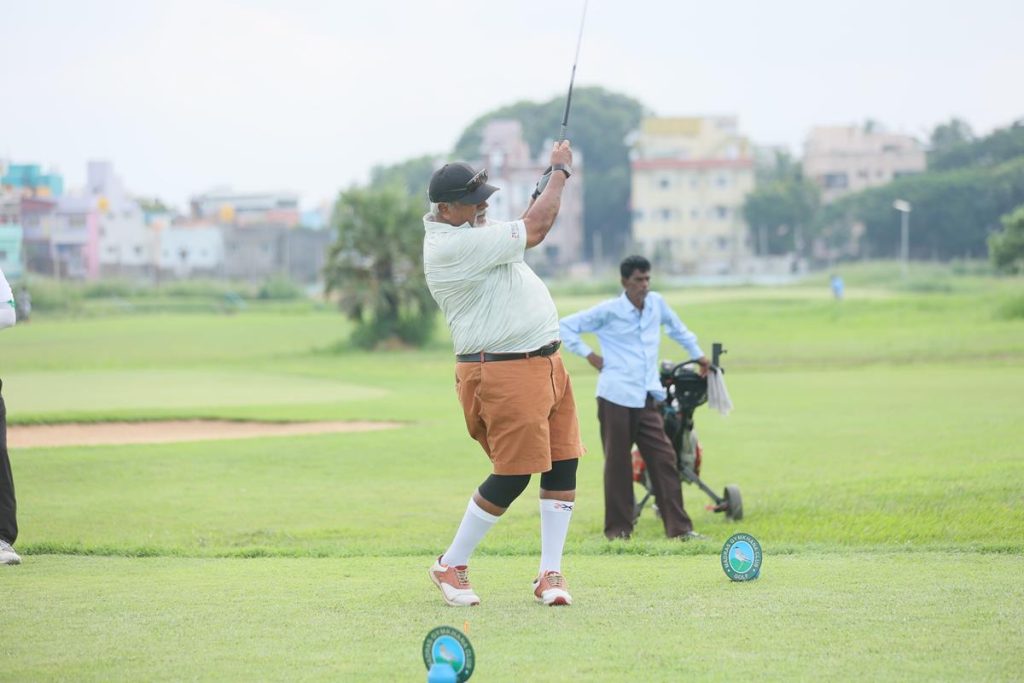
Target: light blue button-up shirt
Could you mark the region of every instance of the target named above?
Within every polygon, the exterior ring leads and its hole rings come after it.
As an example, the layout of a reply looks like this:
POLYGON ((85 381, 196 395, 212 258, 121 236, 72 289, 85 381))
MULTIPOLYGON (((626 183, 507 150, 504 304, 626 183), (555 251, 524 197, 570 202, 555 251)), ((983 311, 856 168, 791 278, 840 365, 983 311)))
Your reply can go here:
POLYGON ((658 367, 661 327, 664 326, 669 337, 680 344, 694 359, 705 355, 697 343, 697 338, 656 292, 648 292, 642 311, 635 307, 624 293, 617 298, 608 300, 584 311, 562 318, 560 322, 561 340, 570 351, 584 357, 593 351, 579 336, 584 333, 595 333, 600 343, 604 363, 597 384, 597 396, 619 405, 634 408, 644 407, 648 393, 663 401, 666 395, 659 378, 658 367))

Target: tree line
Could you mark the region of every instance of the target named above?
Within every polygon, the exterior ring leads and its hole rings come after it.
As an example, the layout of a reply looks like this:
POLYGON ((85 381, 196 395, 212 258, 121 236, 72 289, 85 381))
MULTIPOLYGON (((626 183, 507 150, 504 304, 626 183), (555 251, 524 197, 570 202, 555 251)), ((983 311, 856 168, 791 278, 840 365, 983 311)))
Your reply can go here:
MULTIPOLYGON (((965 122, 955 119, 936 127, 931 136, 927 171, 844 197, 824 206, 817 185, 804 176, 799 161, 779 152, 769 164, 758 167, 756 189, 748 196, 742 209, 759 253, 809 256, 815 243, 839 250, 856 243, 861 257, 891 257, 898 252, 900 235, 892 201, 902 198, 913 205, 910 257, 942 259, 983 256, 990 251, 998 267, 1019 271, 1024 260, 1024 209, 1009 214, 1024 204, 1024 120, 979 139, 965 122)), ((520 101, 488 113, 468 124, 450 154, 427 155, 372 169, 369 187, 344 190, 337 199, 330 225, 337 236, 324 270, 327 294, 335 295, 341 309, 356 325, 352 341, 368 349, 391 337, 411 345, 422 345, 430 336, 437 312, 422 275, 422 216, 426 209, 426 187, 438 160, 477 158, 483 129, 492 119, 518 119, 533 156, 539 155, 558 132, 564 101, 558 96, 545 102, 520 101)), ((650 112, 636 99, 592 86, 574 92, 570 138, 585 163, 584 210, 584 258, 595 259, 598 243, 607 254, 619 254, 629 246, 631 173, 627 137, 650 112)))
POLYGON ((936 127, 931 136, 926 172, 898 178, 887 184, 848 195, 826 206, 821 203, 817 186, 802 175, 800 165, 784 155, 776 155, 775 164, 761 171, 756 190, 747 197, 743 213, 755 236, 762 230, 768 234, 764 244, 768 254, 796 253, 807 257, 814 239, 838 251, 856 241, 859 256, 890 257, 898 253, 900 241, 899 219, 892 205, 895 200, 906 200, 912 205, 910 258, 943 260, 986 257, 992 238, 997 241, 1006 217, 1024 202, 1024 120, 977 139, 965 123, 956 119, 936 127), (863 234, 853 234, 861 226, 863 234))

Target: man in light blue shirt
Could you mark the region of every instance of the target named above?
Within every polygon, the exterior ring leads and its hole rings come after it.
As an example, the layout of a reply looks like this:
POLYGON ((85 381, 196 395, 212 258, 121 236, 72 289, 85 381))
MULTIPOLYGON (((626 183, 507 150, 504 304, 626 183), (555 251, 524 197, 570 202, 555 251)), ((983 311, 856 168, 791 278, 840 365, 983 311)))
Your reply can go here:
POLYGON ((657 293, 650 291, 650 262, 642 256, 629 256, 620 264, 620 272, 624 291, 619 297, 605 301, 587 310, 562 318, 560 325, 561 339, 569 350, 583 357, 600 372, 597 387, 598 413, 605 456, 604 480, 605 500, 605 535, 610 539, 631 537, 634 521, 634 504, 631 446, 636 444, 650 474, 655 496, 667 537, 686 540, 703 537, 693 531, 693 525, 683 506, 676 452, 664 430, 664 423, 658 404, 667 398, 657 370, 662 328, 699 363, 701 375, 706 375, 709 362, 697 343, 697 338, 657 293), (579 336, 584 333, 596 333, 603 355, 596 354, 579 336))

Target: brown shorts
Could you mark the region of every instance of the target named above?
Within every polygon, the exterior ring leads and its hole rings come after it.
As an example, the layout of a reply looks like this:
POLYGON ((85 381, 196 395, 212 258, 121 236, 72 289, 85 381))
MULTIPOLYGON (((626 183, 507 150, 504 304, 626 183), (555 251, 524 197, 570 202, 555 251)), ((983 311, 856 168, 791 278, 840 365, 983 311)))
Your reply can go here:
POLYGON ((583 454, 575 403, 570 380, 559 354, 546 357, 540 356, 525 359, 494 362, 461 362, 456 364, 456 390, 463 409, 469 434, 480 443, 492 462, 494 473, 503 475, 540 473, 550 470, 552 461, 576 459, 583 454))

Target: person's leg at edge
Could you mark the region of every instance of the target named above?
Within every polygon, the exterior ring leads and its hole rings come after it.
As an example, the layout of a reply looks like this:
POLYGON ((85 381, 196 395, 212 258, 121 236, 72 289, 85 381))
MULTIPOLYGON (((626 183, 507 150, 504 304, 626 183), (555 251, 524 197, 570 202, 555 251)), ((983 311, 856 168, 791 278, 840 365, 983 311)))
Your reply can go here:
POLYGON ((6 431, 6 409, 2 394, 2 381, 0 381, 0 564, 19 564, 21 559, 11 546, 15 543, 18 535, 18 530, 16 518, 16 503, 13 477, 7 448, 6 431))
POLYGON ((604 470, 605 526, 604 532, 608 539, 629 537, 633 530, 635 501, 633 490, 631 448, 633 442, 631 409, 598 397, 598 415, 605 458, 604 470))

